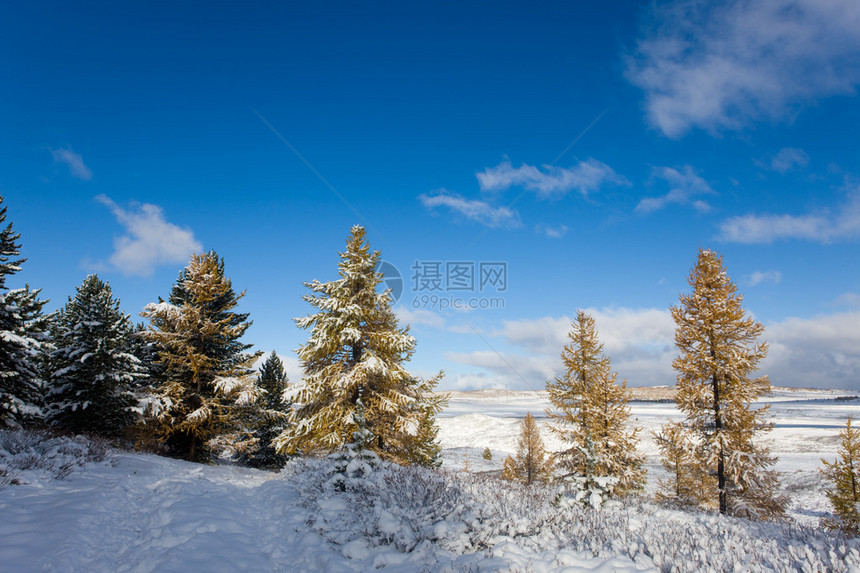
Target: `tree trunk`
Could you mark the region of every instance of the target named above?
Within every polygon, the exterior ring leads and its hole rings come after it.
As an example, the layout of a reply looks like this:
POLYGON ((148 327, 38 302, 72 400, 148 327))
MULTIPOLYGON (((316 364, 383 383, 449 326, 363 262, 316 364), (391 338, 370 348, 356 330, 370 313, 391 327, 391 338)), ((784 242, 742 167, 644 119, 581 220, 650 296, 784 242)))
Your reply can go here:
POLYGON ((186 432, 186 436, 189 436, 190 440, 188 456, 188 461, 196 461, 195 457, 196 455, 196 440, 194 436, 187 433, 186 432))
MULTIPOLYGON (((719 497, 719 510, 721 514, 727 514, 728 509, 725 473, 724 453, 721 442, 722 427, 721 410, 721 400, 719 384, 720 378, 718 372, 714 371, 712 378, 715 436, 719 445, 719 454, 717 468, 717 473, 719 497)), ((716 355, 714 347, 713 334, 709 336, 711 358, 716 364, 716 355)))

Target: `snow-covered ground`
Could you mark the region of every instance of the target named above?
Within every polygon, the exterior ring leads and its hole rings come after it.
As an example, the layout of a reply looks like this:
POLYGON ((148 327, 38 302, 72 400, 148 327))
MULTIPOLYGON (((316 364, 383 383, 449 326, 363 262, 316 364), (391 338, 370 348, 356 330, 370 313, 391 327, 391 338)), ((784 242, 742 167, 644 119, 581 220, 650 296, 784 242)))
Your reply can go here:
MULTIPOLYGON (((773 430, 762 435, 761 443, 767 445, 778 459, 776 469, 780 474, 782 489, 791 496, 790 515, 802 524, 816 525, 829 508, 824 492, 824 482, 819 472, 822 457, 832 461, 839 447, 839 432, 849 416, 860 417, 860 400, 855 393, 844 390, 777 388, 760 405, 769 405, 773 430)), ((561 449, 562 445, 546 427, 545 410, 551 407, 546 392, 528 391, 485 390, 473 392, 452 392, 449 405, 439 418, 439 438, 443 448, 443 467, 461 469, 466 466, 473 471, 501 471, 504 458, 515 453, 520 421, 529 411, 537 420, 547 450, 561 449), (493 457, 491 461, 483 460, 482 455, 486 447, 490 448, 493 457)), ((634 398, 641 398, 630 403, 633 424, 640 429, 640 451, 646 455, 649 474, 647 489, 649 493, 656 490, 657 480, 664 476, 653 434, 668 420, 679 420, 682 416, 672 402, 666 402, 667 389, 633 388, 634 398), (650 398, 659 398, 665 401, 644 401, 650 398)))
MULTIPOLYGON (((833 461, 839 448, 839 432, 849 416, 860 417, 860 400, 855 393, 844 390, 776 388, 760 405, 770 406, 770 420, 774 426, 773 430, 762 435, 761 442, 767 445, 778 459, 776 468, 780 475, 783 490, 791 496, 790 515, 800 523, 814 526, 830 508, 824 493, 824 482, 818 470, 821 466, 821 457, 833 461)), ((516 451, 520 420, 530 411, 537 420, 547 450, 561 449, 562 445, 546 427, 545 410, 551 407, 546 392, 516 392, 505 390, 483 390, 474 392, 452 392, 449 404, 439 417, 439 438, 443 448, 443 467, 461 469, 465 466, 474 471, 501 471, 505 457, 516 451), (491 461, 484 460, 482 454, 488 446, 494 457, 491 461)), ((657 480, 664 476, 657 447, 652 434, 668 420, 682 419, 673 402, 666 402, 666 389, 633 388, 634 397, 641 399, 631 402, 631 416, 635 427, 640 428, 640 451, 646 455, 648 470, 648 493, 657 490, 657 480), (665 401, 645 401, 650 398, 661 398, 665 401)))
MULTIPOLYGON (((343 481, 332 480, 332 463, 316 460, 294 462, 281 474, 229 466, 205 466, 144 454, 109 451, 67 439, 35 440, 0 432, 0 571, 90 572, 209 571, 559 571, 730 570, 860 570, 860 540, 844 540, 803 526, 755 524, 708 514, 674 511, 643 500, 599 511, 554 507, 552 491, 509 484, 458 471, 467 463, 473 471, 500 469, 504 456, 515 451, 519 419, 529 411, 539 416, 548 405, 544 393, 495 392, 456 393, 439 421, 447 472, 382 467, 365 478, 343 481), (489 463, 480 456, 488 445, 494 454, 489 463)), ((837 435, 847 415, 860 413, 860 400, 834 401, 842 392, 778 390, 770 400, 776 428, 767 438, 779 460, 784 489, 793 499, 791 515, 812 527, 828 510, 818 470, 821 457, 833 458, 838 446, 837 435)), ((671 403, 635 402, 631 411, 642 432, 642 451, 648 455, 651 489, 660 469, 650 432, 678 414, 671 403)), ((546 431, 544 438, 550 448, 557 445, 546 431)))

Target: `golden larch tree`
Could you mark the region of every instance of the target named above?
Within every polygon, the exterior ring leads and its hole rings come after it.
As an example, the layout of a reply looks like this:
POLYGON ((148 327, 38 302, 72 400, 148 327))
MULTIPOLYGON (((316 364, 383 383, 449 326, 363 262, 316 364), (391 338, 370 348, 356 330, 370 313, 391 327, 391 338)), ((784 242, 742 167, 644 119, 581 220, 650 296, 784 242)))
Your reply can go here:
POLYGON ((767 351, 767 343, 758 341, 764 331, 762 324, 745 315, 742 296, 727 274, 722 257, 713 251, 700 249, 696 263, 688 278, 692 293, 680 295, 680 305, 671 308, 671 314, 676 324, 675 343, 680 355, 672 362, 677 374, 676 404, 685 416, 683 427, 695 444, 694 455, 702 481, 701 488, 705 499, 716 503, 720 512, 751 518, 767 518, 783 514, 786 501, 778 495, 776 473, 770 469, 775 463, 767 448, 753 442, 756 435, 772 427, 765 420, 768 407, 754 407, 753 403, 770 392, 770 382, 766 376, 754 376, 767 351))
POLYGON ((662 465, 669 475, 667 479, 658 480, 658 491, 656 495, 657 501, 675 503, 683 505, 700 505, 705 501, 701 487, 702 479, 698 466, 695 462, 694 444, 684 426, 676 422, 670 422, 663 426, 660 432, 652 432, 661 455, 662 465))
POLYGON ((508 481, 516 481, 519 479, 518 476, 517 464, 515 459, 509 455, 504 459, 503 469, 501 475, 501 479, 508 481))
POLYGON ((554 410, 547 410, 550 430, 561 438, 569 447, 554 454, 557 466, 569 476, 602 477, 617 478, 613 492, 620 495, 643 487, 645 479, 644 458, 635 450, 638 443, 638 429, 630 429, 630 394, 624 382, 617 384, 617 373, 611 372, 610 359, 602 354, 603 345, 599 343, 593 317, 579 310, 568 335, 570 341, 564 348, 561 355, 566 370, 563 376, 547 382, 546 388, 554 410))
POLYGON ((850 534, 860 534, 860 431, 852 425, 850 416, 845 426, 840 433, 841 445, 838 458, 831 463, 823 459, 824 468, 820 471, 831 482, 832 486, 826 493, 838 520, 827 522, 829 526, 840 529, 850 534))
POLYGON ((520 434, 514 464, 516 479, 528 485, 539 481, 544 482, 548 480, 551 474, 551 467, 548 461, 543 443, 537 423, 531 413, 527 413, 520 426, 520 434))

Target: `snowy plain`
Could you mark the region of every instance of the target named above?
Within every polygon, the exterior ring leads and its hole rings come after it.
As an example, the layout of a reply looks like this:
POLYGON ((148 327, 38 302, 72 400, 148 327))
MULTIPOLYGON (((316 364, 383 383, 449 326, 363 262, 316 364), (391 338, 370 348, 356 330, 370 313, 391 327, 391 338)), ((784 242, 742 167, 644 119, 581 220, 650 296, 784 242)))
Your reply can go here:
MULTIPOLYGON (((782 488, 791 497, 790 516, 804 525, 817 525, 821 517, 829 513, 829 505, 824 494, 825 482, 819 472, 822 457, 833 462, 839 447, 839 432, 849 416, 860 418, 860 400, 856 392, 828 389, 805 389, 774 387, 772 393, 757 406, 769 406, 769 418, 774 430, 761 435, 760 442, 768 446, 777 459, 776 469, 780 474, 782 488)), ((526 391, 486 390, 471 392, 451 392, 449 406, 439 417, 439 437, 443 447, 443 468, 462 468, 467 465, 473 471, 501 471, 505 456, 515 454, 520 422, 529 411, 536 419, 545 445, 549 451, 561 449, 562 445, 546 426, 545 410, 551 407, 545 391, 526 391), (481 455, 488 446, 494 458, 490 461, 484 460, 481 455)), ((659 452, 652 434, 668 420, 680 420, 682 415, 667 397, 671 395, 668 388, 633 388, 634 399, 631 403, 631 422, 639 430, 639 451, 647 456, 648 480, 646 491, 650 494, 657 490, 657 481, 665 475, 659 459, 659 452)))
MULTIPOLYGON (((110 450, 84 461, 85 442, 30 445, 15 452, 8 436, 0 444, 0 462, 8 465, 5 483, 0 482, 0 571, 90 572, 291 571, 544 571, 759 570, 860 571, 860 540, 839 539, 817 532, 819 518, 829 514, 819 470, 821 456, 832 460, 838 447, 838 432, 848 415, 860 415, 860 399, 837 400, 848 392, 778 389, 768 398, 775 428, 765 439, 776 454, 783 490, 792 497, 790 516, 802 525, 761 525, 710 515, 669 510, 646 501, 596 514, 573 508, 562 515, 542 495, 514 486, 497 487, 497 481, 479 474, 499 470, 505 456, 515 451, 519 420, 528 412, 541 419, 548 404, 545 393, 493 391, 455 393, 439 420, 445 473, 385 468, 341 491, 333 487, 326 461, 295 462, 280 474, 231 466, 206 466, 144 454, 110 450), (492 461, 480 457, 486 446, 492 450, 492 461), (24 459, 17 470, 7 464, 24 459)), ((650 492, 662 472, 651 434, 667 419, 680 417, 672 403, 633 401, 632 416, 642 435, 641 449, 648 457, 650 492)), ((549 449, 557 446, 549 432, 541 429, 549 449)))

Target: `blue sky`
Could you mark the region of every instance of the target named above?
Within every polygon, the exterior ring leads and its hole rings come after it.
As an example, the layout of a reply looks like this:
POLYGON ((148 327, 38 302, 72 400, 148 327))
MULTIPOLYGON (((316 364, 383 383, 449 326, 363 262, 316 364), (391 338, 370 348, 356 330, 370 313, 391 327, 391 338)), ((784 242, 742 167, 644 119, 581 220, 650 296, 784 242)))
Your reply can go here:
POLYGON ((286 357, 291 379, 300 377, 293 350, 307 338, 290 320, 311 310, 301 299, 304 281, 336 279, 336 264, 351 224, 368 225, 371 244, 399 270, 407 286, 396 307, 419 341, 412 368, 422 375, 445 369, 444 389, 495 387, 538 389, 561 369, 559 354, 577 308, 592 312, 613 365, 631 385, 673 384, 671 305, 676 304, 700 245, 721 252, 751 314, 764 323, 772 351, 762 367, 775 384, 860 389, 860 166, 860 105, 860 6, 853 0, 763 0, 759 2, 606 2, 599 5, 447 2, 424 6, 384 3, 267 4, 197 3, 6 3, 0 10, 0 189, 29 261, 16 279, 39 288, 57 309, 91 271, 110 282, 125 310, 136 317, 145 304, 165 295, 193 251, 216 249, 237 289, 248 289, 240 307, 255 320, 245 339, 286 357), (413 289, 414 263, 506 263, 506 283, 469 291, 413 289), (455 301, 494 309, 441 309, 439 300, 455 301))

